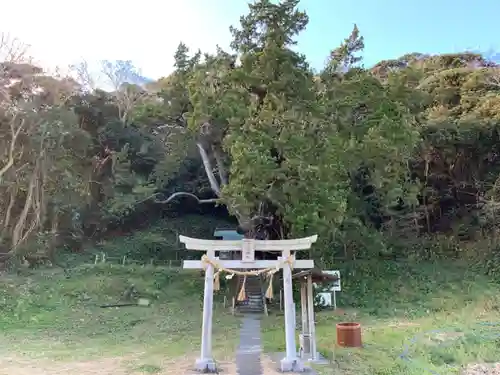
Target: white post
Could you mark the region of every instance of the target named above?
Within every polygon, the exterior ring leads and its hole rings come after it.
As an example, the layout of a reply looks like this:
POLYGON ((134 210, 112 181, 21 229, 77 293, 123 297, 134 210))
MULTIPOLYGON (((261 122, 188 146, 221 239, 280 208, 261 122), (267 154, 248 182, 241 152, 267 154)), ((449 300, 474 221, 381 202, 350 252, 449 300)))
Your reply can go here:
POLYGON ((300 282, 301 290, 301 314, 302 320, 301 318, 302 323, 301 332, 302 342, 304 345, 300 353, 301 360, 302 359, 308 358, 309 354, 307 351, 309 345, 307 344, 308 342, 307 335, 309 334, 308 321, 307 296, 307 289, 306 282, 305 284, 301 278, 300 282))
POLYGON ((309 330, 308 329, 308 323, 307 296, 307 288, 306 283, 302 282, 301 283, 301 304, 302 324, 302 334, 307 334, 309 330))
MULTIPOLYGON (((286 356, 281 361, 281 370, 284 372, 290 372, 292 371, 299 372, 303 371, 303 366, 297 355, 295 336, 295 330, 294 323, 295 317, 292 315, 295 313, 294 309, 291 266, 286 262, 283 266, 284 292, 285 328, 286 356)), ((287 259, 290 255, 290 250, 284 250, 282 253, 282 260, 287 259)))
MULTIPOLYGON (((213 293, 214 271, 213 265, 207 264, 205 272, 204 298, 203 313, 201 347, 201 353, 200 357, 196 362, 196 369, 200 371, 213 372, 216 370, 216 365, 212 355, 212 326, 213 304, 213 293)), ((210 259, 214 259, 215 251, 213 250, 207 251, 207 255, 210 259)))
POLYGON ((311 360, 317 360, 316 340, 315 335, 315 327, 314 304, 314 300, 313 289, 312 276, 311 274, 307 276, 307 282, 308 312, 309 324, 310 344, 311 360))

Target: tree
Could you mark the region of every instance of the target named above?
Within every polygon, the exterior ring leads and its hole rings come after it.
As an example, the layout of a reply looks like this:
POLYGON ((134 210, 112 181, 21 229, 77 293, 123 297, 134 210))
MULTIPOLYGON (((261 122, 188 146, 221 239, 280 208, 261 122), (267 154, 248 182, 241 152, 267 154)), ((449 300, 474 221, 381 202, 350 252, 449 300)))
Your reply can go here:
POLYGON ((388 217, 396 217, 413 213, 418 188, 408 174, 408 164, 411 160, 419 140, 419 133, 414 116, 396 88, 399 83, 393 82, 387 84, 358 65, 363 61, 359 55, 363 51, 364 43, 356 24, 349 38, 346 38, 342 45, 331 52, 329 61, 320 75, 319 100, 325 111, 325 115, 329 122, 336 125, 339 148, 343 151, 340 157, 345 167, 349 185, 345 220, 342 224, 343 247, 350 252, 349 257, 364 255, 374 249, 380 250, 386 246, 377 231, 388 217), (360 233, 364 233, 370 239, 367 243, 360 233))
POLYGON ((364 40, 359 31, 357 25, 355 25, 349 37, 345 39, 341 46, 331 51, 326 65, 322 72, 322 76, 331 78, 336 75, 345 73, 354 68, 358 67, 358 63, 362 62, 362 57, 356 55, 357 53, 361 53, 364 49, 364 40))
POLYGON ((241 19, 241 29, 232 28, 234 56, 219 49, 215 56, 206 55, 204 62, 195 68, 189 81, 189 96, 192 109, 187 115, 190 129, 197 134, 197 146, 214 195, 227 205, 230 211, 237 217, 244 232, 249 236, 282 238, 290 233, 300 233, 327 210, 320 213, 314 199, 328 201, 335 206, 331 220, 339 220, 342 214, 343 179, 335 162, 327 165, 333 168, 317 168, 328 155, 332 157, 332 143, 335 135, 324 123, 321 111, 315 104, 315 86, 313 76, 304 58, 291 50, 293 39, 307 24, 307 16, 296 9, 298 1, 286 1, 276 5, 268 1, 260 1, 249 6, 249 14, 241 19), (319 179, 323 184, 317 185, 316 196, 308 188, 309 196, 304 207, 298 207, 304 187, 300 179, 319 179), (315 143, 320 145, 320 152, 310 152, 315 143))
POLYGON ((249 5, 249 14, 241 18, 241 28, 232 28, 234 55, 219 49, 215 55, 205 55, 204 62, 187 67, 186 48, 181 44, 176 55, 181 67, 170 77, 189 87, 189 101, 178 107, 196 136, 198 149, 214 196, 238 218, 242 230, 249 236, 277 238, 303 234, 314 228, 329 239, 331 228, 340 228, 345 219, 352 198, 349 190, 356 172, 364 166, 362 160, 368 156, 377 164, 369 166, 371 177, 384 191, 384 200, 391 190, 392 200, 402 197, 401 187, 402 169, 410 156, 417 138, 411 117, 403 103, 391 103, 388 90, 367 72, 356 66, 360 59, 353 56, 363 48, 363 42, 356 27, 343 46, 335 50, 319 84, 302 55, 293 52, 294 37, 307 26, 307 14, 297 10, 298 1, 286 1, 276 4, 269 1, 260 1, 249 5), (338 90, 347 96, 359 92, 349 103, 332 95, 338 90), (350 146, 355 155, 343 156, 345 148, 350 146), (403 154, 405 158, 394 163, 389 159, 403 154), (396 167, 384 174, 387 163, 396 167), (392 153, 384 154, 386 147, 391 147, 392 153), (395 138, 400 143, 390 145, 395 138))
POLYGON ((77 233, 76 224, 81 225, 80 237, 93 241, 116 227, 136 228, 169 210, 179 212, 205 202, 204 210, 211 210, 214 205, 225 205, 238 222, 241 232, 252 238, 284 238, 318 232, 324 245, 319 258, 324 259, 341 250, 347 257, 405 255, 413 242, 415 254, 431 254, 423 249, 427 239, 434 242, 436 232, 462 240, 495 235, 498 221, 499 125, 498 65, 483 56, 471 52, 435 55, 409 53, 397 59, 382 61, 367 70, 363 65, 364 40, 356 26, 340 46, 334 46, 324 67, 317 75, 309 67, 305 57, 294 50, 296 36, 307 27, 308 16, 297 8, 298 1, 255 1, 232 32, 231 50, 216 49, 214 54, 191 53, 185 44, 179 43, 172 74, 149 83, 129 61, 104 62, 98 69, 108 83, 108 92, 97 87, 101 83, 84 62, 77 69, 78 84, 71 78, 48 74, 23 57, 23 48, 8 48, 0 78, 0 193, 7 198, 0 205, 2 242, 7 251, 24 252, 35 243, 47 243, 65 233, 77 233))
POLYGON ((136 107, 150 94, 145 86, 152 81, 143 76, 138 68, 133 65, 132 61, 128 60, 119 60, 113 61, 105 60, 100 63, 100 70, 93 72, 87 61, 81 61, 80 63, 70 66, 82 88, 87 92, 93 92, 99 89, 104 89, 111 90, 115 102, 119 111, 119 118, 124 124, 128 124, 130 112, 136 107))
POLYGON ((44 74, 43 70, 31 64, 18 49, 7 46, 8 51, 15 50, 3 55, 6 60, 1 63, 0 90, 3 94, 0 103, 0 172, 0 191, 7 198, 0 206, 0 243, 8 253, 8 257, 29 251, 27 247, 47 234, 51 240, 56 237, 59 227, 61 215, 75 207, 74 202, 81 200, 85 193, 85 165, 81 166, 78 162, 87 145, 85 135, 79 127, 76 117, 66 106, 68 99, 73 95, 76 85, 71 79, 62 79, 44 74))
POLYGON ((140 74, 137 68, 129 61, 118 60, 113 62, 106 60, 102 62, 102 71, 115 91, 113 91, 118 106, 120 119, 125 125, 127 122, 129 113, 148 93, 143 87, 149 80, 140 74))

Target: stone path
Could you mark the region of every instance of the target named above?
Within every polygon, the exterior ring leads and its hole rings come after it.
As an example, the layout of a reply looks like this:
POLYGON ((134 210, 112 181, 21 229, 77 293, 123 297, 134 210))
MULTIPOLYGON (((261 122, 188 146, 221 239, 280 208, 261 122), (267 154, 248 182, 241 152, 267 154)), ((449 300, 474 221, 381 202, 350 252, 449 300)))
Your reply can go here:
POLYGON ((244 316, 242 320, 242 325, 240 331, 240 343, 237 351, 236 360, 237 371, 238 375, 262 375, 263 373, 261 358, 261 354, 262 350, 261 345, 261 329, 259 316, 249 314, 244 316))

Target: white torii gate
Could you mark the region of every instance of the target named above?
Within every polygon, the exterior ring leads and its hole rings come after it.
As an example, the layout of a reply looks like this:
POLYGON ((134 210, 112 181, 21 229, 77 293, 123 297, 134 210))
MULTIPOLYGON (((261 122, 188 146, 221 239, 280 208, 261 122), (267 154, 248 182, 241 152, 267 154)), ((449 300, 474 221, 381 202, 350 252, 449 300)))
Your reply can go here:
POLYGON ((181 235, 179 238, 180 242, 185 244, 186 249, 204 251, 211 262, 192 260, 183 261, 183 269, 205 269, 204 299, 201 346, 201 356, 196 362, 196 368, 201 371, 216 372, 216 365, 212 355, 212 329, 214 262, 227 269, 263 269, 275 267, 283 268, 285 325, 286 355, 281 361, 281 370, 285 372, 292 371, 303 371, 303 365, 297 354, 295 336, 295 312, 293 299, 292 278, 292 269, 309 269, 314 267, 314 260, 296 260, 292 258, 291 264, 283 261, 290 259, 293 251, 308 250, 317 240, 317 235, 303 238, 286 240, 255 240, 251 239, 233 240, 206 240, 187 237, 181 235), (215 251, 242 251, 241 260, 220 260, 215 255, 215 251), (277 252, 281 251, 282 255, 278 260, 255 260, 255 251, 277 252))

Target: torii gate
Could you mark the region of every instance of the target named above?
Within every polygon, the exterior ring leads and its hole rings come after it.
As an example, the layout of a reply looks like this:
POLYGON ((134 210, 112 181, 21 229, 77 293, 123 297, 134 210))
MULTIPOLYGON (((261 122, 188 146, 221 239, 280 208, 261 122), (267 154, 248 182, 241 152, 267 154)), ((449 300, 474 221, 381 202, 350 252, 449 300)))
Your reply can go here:
POLYGON ((201 356, 196 362, 196 368, 201 371, 216 371, 216 365, 212 355, 212 319, 213 309, 214 271, 215 267, 231 270, 244 269, 248 270, 265 269, 283 269, 285 326, 286 355, 281 361, 281 370, 285 372, 292 371, 303 371, 303 365, 297 354, 295 336, 295 312, 293 299, 292 278, 292 269, 310 269, 314 267, 314 261, 309 259, 305 260, 296 260, 291 252, 309 249, 317 240, 317 235, 298 239, 280 240, 256 240, 252 239, 232 240, 206 240, 187 237, 181 235, 179 238, 180 242, 185 244, 186 249, 193 250, 205 251, 206 255, 200 261, 192 260, 183 261, 183 269, 205 269, 204 299, 201 346, 201 356), (215 251, 242 251, 241 260, 220 260, 215 255, 215 251), (255 251, 268 251, 277 252, 281 251, 282 255, 278 260, 255 260, 255 251))

